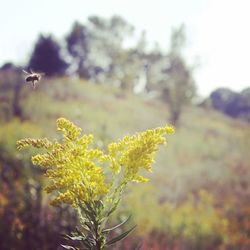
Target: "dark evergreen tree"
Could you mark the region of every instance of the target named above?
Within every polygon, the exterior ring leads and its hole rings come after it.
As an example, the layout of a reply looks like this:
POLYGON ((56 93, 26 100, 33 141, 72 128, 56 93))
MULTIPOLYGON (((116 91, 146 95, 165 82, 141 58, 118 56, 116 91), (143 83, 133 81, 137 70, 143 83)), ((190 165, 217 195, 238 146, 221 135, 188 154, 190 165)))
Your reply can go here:
POLYGON ((36 43, 28 65, 28 68, 33 69, 31 70, 43 72, 48 76, 63 75, 68 66, 68 65, 61 55, 61 49, 58 43, 50 36, 46 37, 42 35, 41 35, 36 43))

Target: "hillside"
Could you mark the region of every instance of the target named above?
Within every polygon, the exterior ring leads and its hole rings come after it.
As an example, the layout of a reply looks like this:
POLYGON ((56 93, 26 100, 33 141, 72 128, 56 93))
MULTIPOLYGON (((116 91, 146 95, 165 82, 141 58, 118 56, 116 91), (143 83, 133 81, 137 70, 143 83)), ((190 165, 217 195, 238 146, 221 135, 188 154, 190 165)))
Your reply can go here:
MULTIPOLYGON (((132 133, 143 130, 168 124, 168 110, 166 104, 161 101, 143 96, 136 96, 130 93, 124 93, 119 89, 108 86, 89 84, 80 80, 60 79, 45 81, 39 85, 37 90, 34 90, 27 85, 24 90, 23 97, 23 103, 26 122, 32 123, 39 128, 48 136, 53 136, 55 129, 55 122, 57 118, 64 117, 72 121, 82 128, 85 133, 92 133, 98 138, 106 143, 132 133)), ((230 171, 229 167, 240 162, 247 162, 247 156, 249 133, 249 124, 232 119, 212 110, 206 110, 196 107, 193 107, 184 109, 179 128, 176 128, 176 133, 174 137, 169 139, 169 147, 162 150, 157 163, 160 167, 161 171, 169 171, 168 176, 178 168, 182 174, 194 171, 195 173, 200 172, 209 178, 216 180, 216 176, 223 179, 230 176, 230 171)))
MULTIPOLYGON (((227 219, 229 209, 235 217, 239 202, 244 206, 249 207, 248 198, 249 198, 250 158, 249 152, 250 140, 249 124, 229 118, 217 112, 196 107, 185 108, 175 135, 169 138, 167 147, 162 147, 157 157, 153 172, 150 176, 151 182, 146 184, 139 185, 135 184, 127 194, 125 211, 133 211, 135 221, 139 226, 138 235, 149 235, 153 232, 172 234, 178 237, 190 238, 184 227, 188 227, 192 231, 197 219, 192 220, 193 216, 198 216, 198 224, 207 225, 202 236, 212 233, 219 234, 211 223, 213 215, 218 224, 217 210, 213 210, 216 215, 210 213, 211 209, 219 209, 219 215, 227 219), (209 209, 208 214, 203 212, 200 216, 196 209, 200 205, 199 201, 209 209), (174 213, 175 210, 178 217, 172 218, 175 224, 169 224, 170 218, 174 213), (191 221, 182 221, 185 216, 186 212, 191 221)), ((27 137, 46 136, 51 139, 57 137, 55 122, 57 118, 64 117, 72 121, 82 128, 85 133, 93 133, 97 140, 98 145, 105 148, 106 144, 127 134, 131 134, 146 129, 161 126, 168 123, 168 108, 162 101, 143 96, 136 96, 108 86, 90 84, 81 80, 64 79, 44 79, 35 91, 28 85, 23 86, 21 103, 24 111, 24 121, 12 120, 8 122, 1 120, 0 137, 0 146, 4 151, 14 155, 18 159, 23 158, 22 153, 15 153, 15 140, 27 137), (10 146, 7 147, 6 140, 10 146)), ((228 245, 225 235, 221 233, 220 239, 228 245)), ((24 165, 29 161, 26 155, 24 165)), ((226 234, 231 235, 230 229, 226 234)), ((171 240, 169 244, 175 244, 171 240)), ((233 240, 230 244, 236 244, 233 240)), ((2 155, 1 159, 5 159, 2 155)))

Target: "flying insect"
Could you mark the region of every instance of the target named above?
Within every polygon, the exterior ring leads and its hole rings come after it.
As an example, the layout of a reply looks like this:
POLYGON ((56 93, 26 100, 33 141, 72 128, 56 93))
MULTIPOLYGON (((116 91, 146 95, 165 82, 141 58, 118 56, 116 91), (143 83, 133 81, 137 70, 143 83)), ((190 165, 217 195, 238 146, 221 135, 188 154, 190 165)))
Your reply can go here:
POLYGON ((24 70, 22 71, 26 74, 27 74, 26 78, 25 79, 26 82, 32 82, 32 85, 35 90, 36 86, 36 83, 40 81, 43 74, 44 76, 44 73, 39 73, 35 72, 30 69, 29 72, 28 72, 24 70))

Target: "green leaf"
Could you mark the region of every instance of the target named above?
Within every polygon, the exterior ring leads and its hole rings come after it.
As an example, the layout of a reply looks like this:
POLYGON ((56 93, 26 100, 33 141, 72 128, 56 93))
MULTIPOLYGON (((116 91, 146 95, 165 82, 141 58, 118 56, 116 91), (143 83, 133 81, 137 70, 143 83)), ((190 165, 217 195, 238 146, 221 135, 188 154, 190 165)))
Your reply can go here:
POLYGON ((84 212, 87 217, 87 219, 94 222, 95 224, 96 222, 96 216, 95 212, 90 211, 86 208, 83 206, 81 206, 81 208, 84 212))
POLYGON ((131 214, 128 218, 119 224, 111 228, 105 229, 101 232, 105 233, 109 232, 121 226, 127 222, 131 217, 131 214))
POLYGON ((77 249, 71 246, 65 245, 63 245, 61 244, 62 247, 66 249, 75 250, 77 249))
POLYGON ((103 211, 104 206, 103 202, 101 200, 97 200, 93 203, 95 203, 95 205, 99 211, 99 213, 102 209, 103 211))
POLYGON ((96 215, 96 213, 94 205, 91 204, 87 202, 83 203, 85 204, 90 213, 96 215))
POLYGON ((66 238, 70 240, 77 241, 81 241, 86 239, 86 237, 82 236, 72 236, 66 235, 66 238))
POLYGON ((82 245, 88 249, 92 249, 92 245, 91 244, 88 240, 87 238, 86 240, 82 241, 81 242, 82 245))
MULTIPOLYGON (((83 238, 87 238, 87 236, 83 233, 85 232, 82 232, 77 226, 76 228, 76 232, 74 232, 74 235, 77 235, 75 236, 79 235, 80 237, 80 234, 83 238)), ((87 229, 85 229, 85 226, 84 228, 82 224, 81 226, 87 231, 87 229)))
MULTIPOLYGON (((93 231, 92 230, 92 229, 90 225, 88 224, 90 223, 85 222, 85 223, 80 226, 86 231, 89 232, 93 231)), ((83 234, 82 232, 81 234, 83 234)))
POLYGON ((107 245, 110 245, 116 243, 116 242, 121 240, 125 238, 134 230, 136 226, 133 227, 127 231, 116 237, 107 242, 107 245))
POLYGON ((92 237, 88 237, 90 238, 87 238, 87 243, 91 245, 91 246, 95 246, 96 242, 95 239, 92 238, 92 237))

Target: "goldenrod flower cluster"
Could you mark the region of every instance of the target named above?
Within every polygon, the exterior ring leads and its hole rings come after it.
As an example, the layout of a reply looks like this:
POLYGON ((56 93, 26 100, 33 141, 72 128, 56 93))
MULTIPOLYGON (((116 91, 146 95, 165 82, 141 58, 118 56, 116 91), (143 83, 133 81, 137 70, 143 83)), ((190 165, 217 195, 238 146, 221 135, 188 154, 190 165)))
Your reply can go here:
POLYGON ((46 172, 46 176, 51 180, 50 184, 46 187, 48 193, 56 191, 57 195, 52 201, 52 206, 62 202, 76 207, 81 203, 100 199, 110 191, 112 180, 108 182, 109 177, 105 176, 104 171, 110 170, 113 179, 120 175, 123 183, 131 181, 142 182, 148 181, 138 173, 142 169, 152 172, 152 165, 154 157, 158 147, 157 146, 166 142, 164 135, 174 133, 173 127, 165 127, 147 131, 131 136, 126 136, 117 143, 111 143, 108 147, 108 153, 106 154, 101 150, 90 147, 93 140, 93 135, 85 135, 81 136, 81 129, 66 119, 61 118, 57 120, 57 129, 63 133, 63 138, 62 142, 54 141, 52 142, 47 139, 24 139, 17 142, 18 149, 28 146, 45 149, 46 153, 42 154, 38 154, 32 157, 33 164, 41 166, 46 172))
POLYGON ((124 177, 126 181, 145 182, 149 180, 138 174, 141 171, 139 170, 144 169, 150 172, 152 171, 152 163, 154 162, 154 158, 155 154, 158 149, 158 145, 166 143, 165 135, 174 133, 173 127, 166 126, 166 127, 154 129, 155 130, 148 130, 144 132, 137 134, 133 136, 126 136, 121 140, 117 143, 113 143, 108 146, 109 154, 112 163, 111 168, 112 172, 118 173, 121 171, 121 167, 124 167, 124 177))

